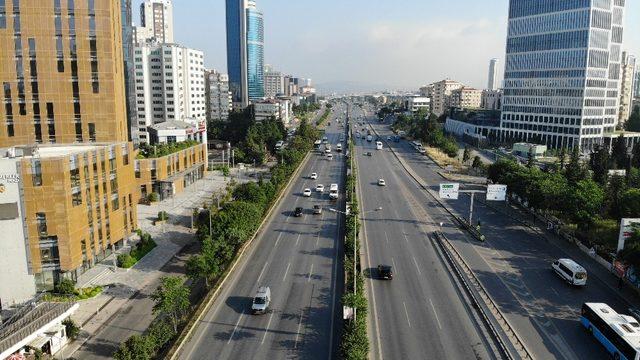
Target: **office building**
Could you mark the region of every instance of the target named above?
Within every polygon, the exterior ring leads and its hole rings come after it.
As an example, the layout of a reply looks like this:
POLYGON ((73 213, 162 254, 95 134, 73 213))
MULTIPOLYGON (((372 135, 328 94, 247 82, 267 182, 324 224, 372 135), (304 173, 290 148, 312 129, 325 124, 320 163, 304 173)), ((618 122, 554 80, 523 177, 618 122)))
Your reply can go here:
POLYGON ((205 94, 207 113, 207 120, 214 121, 227 121, 232 108, 232 102, 231 93, 229 87, 229 79, 227 74, 223 74, 215 70, 205 70, 205 94))
POLYGON ((145 0, 140 6, 140 10, 141 26, 136 27, 136 43, 152 42, 169 43, 174 43, 173 26, 173 9, 171 0, 145 0))
POLYGON ((282 98, 284 99, 270 99, 260 100, 253 103, 255 120, 259 122, 270 118, 274 118, 282 121, 285 126, 289 125, 293 111, 292 110, 292 104, 291 100, 282 98))
POLYGON ((622 52, 624 1, 560 1, 538 0, 510 0, 508 36, 507 40, 501 127, 502 139, 509 142, 536 142, 552 148, 579 146, 583 151, 588 151, 598 144, 602 144, 604 134, 613 132, 618 122, 621 72, 620 65, 622 52))
POLYGON ((458 89, 452 90, 448 102, 449 108, 452 107, 466 109, 477 109, 481 108, 482 100, 482 90, 481 90, 465 86, 458 89))
POLYGON ((0 147, 30 144, 125 141, 128 137, 124 82, 121 16, 120 2, 91 1, 77 6, 72 2, 54 0, 47 7, 36 1, 2 1, 0 21, 0 77, 3 104, 0 108, 0 147))
POLYGON ((234 108, 245 108, 250 102, 264 97, 264 33, 263 14, 257 8, 254 0, 226 0, 227 61, 227 65, 230 87, 234 108))
POLYGON ((188 118, 206 120, 204 65, 203 52, 181 46, 177 44, 153 43, 144 43, 135 46, 134 55, 136 98, 137 124, 132 127, 132 137, 138 142, 149 142, 147 127, 159 123, 167 121, 184 121, 188 118))
POLYGON ((264 96, 267 98, 273 98, 279 95, 285 94, 285 85, 284 76, 280 71, 275 71, 270 67, 266 65, 264 75, 264 87, 265 91, 264 96))
POLYGON ((490 90, 497 90, 499 86, 498 85, 498 59, 495 59, 495 58, 490 60, 487 89, 490 90))
POLYGON ((134 69, 133 59, 134 34, 135 34, 132 16, 132 0, 121 0, 121 7, 122 41, 123 50, 124 70, 125 93, 126 103, 126 111, 128 135, 128 140, 131 141, 131 129, 133 125, 137 123, 135 100, 134 69))
POLYGON ((482 90, 481 108, 485 110, 500 110, 501 108, 502 90, 482 90))
MULTIPOLYGON (((19 241, 26 248, 28 273, 34 275, 36 291, 51 290, 62 277, 75 280, 78 276, 111 253, 113 249, 121 247, 137 226, 136 204, 138 200, 134 175, 134 151, 131 143, 84 143, 86 144, 16 146, 2 149, 0 164, 5 179, 0 208, 0 230, 10 242, 8 248, 17 255, 19 241)), ((24 258, 16 257, 8 259, 9 253, 1 252, 2 263, 14 264, 24 258)), ((0 294, 6 294, 4 287, 13 284, 2 282, 0 286, 0 294)), ((25 301, 24 297, 12 299, 16 302, 25 301)), ((12 302, 2 299, 6 305, 12 302)), ((16 285, 18 289, 26 285, 16 285)))
POLYGON ((620 108, 618 121, 621 127, 629 119, 632 110, 634 79, 636 75, 636 57, 625 52, 622 53, 621 71, 620 101, 620 108))
POLYGON ((415 95, 413 96, 409 96, 405 101, 405 108, 409 111, 415 113, 422 110, 429 112, 430 110, 430 98, 421 96, 415 95))

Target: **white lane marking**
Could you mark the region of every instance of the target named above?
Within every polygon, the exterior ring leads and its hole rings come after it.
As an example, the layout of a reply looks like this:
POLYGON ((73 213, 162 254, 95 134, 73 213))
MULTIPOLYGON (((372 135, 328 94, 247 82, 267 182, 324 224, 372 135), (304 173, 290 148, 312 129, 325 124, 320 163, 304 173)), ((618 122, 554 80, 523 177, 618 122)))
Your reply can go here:
POLYGON ((228 344, 230 343, 237 330, 239 324, 244 315, 244 311, 242 312, 236 324, 235 325, 234 329, 227 343, 228 344))
POLYGON ((397 269, 398 269, 396 265, 393 256, 392 258, 392 262, 395 273, 396 271, 396 276, 398 272, 397 269))
POLYGON ((283 277, 282 282, 284 282, 291 264, 289 262, 283 277))
POLYGON ((299 234, 296 240, 296 245, 295 243, 296 247, 297 247, 298 244, 301 236, 301 234, 299 234))
POLYGON ((269 318, 269 320, 262 339, 261 344, 263 344, 265 340, 268 333, 270 324, 274 313, 272 312, 269 318))
POLYGON ((259 283, 261 279, 268 264, 268 263, 269 262, 265 263, 261 271, 257 280, 257 283, 259 283))
POLYGON ((411 329, 411 324, 410 322, 408 313, 407 308, 405 302, 403 302, 404 309, 408 324, 408 325, 411 329))
POLYGON ((436 310, 432 301, 431 298, 429 300, 434 314, 439 327, 442 331, 442 327, 437 314, 436 310))
POLYGON ((404 238, 406 242, 408 242, 408 238, 407 238, 406 234, 403 233, 404 238))
POLYGON ((302 325, 304 309, 302 309, 300 313, 300 318, 299 322, 295 339, 294 348, 295 350, 297 347, 297 345, 300 333, 301 325, 302 325))
POLYGON ((278 247, 277 246, 281 238, 282 234, 282 232, 280 232, 280 234, 278 236, 275 244, 274 247, 278 247))
POLYGON ((311 278, 313 271, 313 267, 314 265, 313 262, 310 268, 310 272, 309 273, 307 282, 309 282, 311 278))
POLYGON ((415 258, 416 257, 412 257, 415 265, 419 274, 420 275, 421 275, 421 271, 420 270, 417 262, 415 258))
POLYGON ((389 244, 389 240, 386 230, 385 232, 385 236, 387 244, 389 244))

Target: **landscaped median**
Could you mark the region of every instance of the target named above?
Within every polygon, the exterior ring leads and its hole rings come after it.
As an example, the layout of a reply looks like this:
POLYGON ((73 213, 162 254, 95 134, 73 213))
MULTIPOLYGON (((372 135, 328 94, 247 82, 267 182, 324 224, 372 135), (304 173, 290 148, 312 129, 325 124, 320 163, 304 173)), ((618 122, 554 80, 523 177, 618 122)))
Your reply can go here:
POLYGON ((138 354, 135 359, 170 358, 178 358, 179 350, 217 295, 219 289, 269 214, 312 147, 319 133, 304 120, 300 125, 295 136, 282 152, 282 162, 271 169, 269 180, 259 179, 257 183, 240 184, 231 190, 233 195, 220 203, 220 207, 212 206, 207 210, 200 212, 196 218, 197 237, 200 242, 200 251, 188 260, 186 266, 188 277, 192 280, 188 286, 184 278, 165 278, 164 290, 155 297, 154 314, 158 313, 158 317, 143 335, 132 337, 122 345, 117 354, 116 359, 129 359, 130 354, 138 354), (184 302, 185 296, 188 300, 191 292, 191 302, 184 302))
MULTIPOLYGON (((361 265, 358 257, 357 269, 354 269, 354 254, 358 255, 360 251, 360 245, 357 234, 359 233, 360 223, 358 218, 359 208, 355 188, 357 176, 353 162, 353 155, 350 167, 352 171, 347 176, 345 185, 346 193, 346 200, 350 205, 350 211, 345 220, 345 258, 344 262, 345 280, 345 289, 341 304, 355 309, 356 317, 344 323, 340 350, 343 359, 356 360, 368 360, 369 342, 367 334, 367 310, 368 304, 364 292, 364 280, 362 276, 361 265), (354 275, 356 288, 354 293, 354 275)), ((350 153, 354 154, 353 149, 353 143, 350 141, 350 153)))

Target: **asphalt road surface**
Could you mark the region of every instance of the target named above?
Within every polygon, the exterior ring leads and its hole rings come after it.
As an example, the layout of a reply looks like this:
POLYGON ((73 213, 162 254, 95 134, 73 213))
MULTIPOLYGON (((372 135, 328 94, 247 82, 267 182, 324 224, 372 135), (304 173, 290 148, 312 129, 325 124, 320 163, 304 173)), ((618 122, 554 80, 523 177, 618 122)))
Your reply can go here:
MULTIPOLYGON (((573 287, 564 282, 552 272, 550 265, 553 260, 563 257, 570 257, 585 265, 591 261, 575 247, 557 240, 549 240, 509 217, 483 204, 483 196, 477 197, 474 207, 474 221, 481 218, 482 230, 488 241, 481 243, 471 240, 457 228, 450 215, 443 210, 430 195, 414 185, 412 192, 420 205, 436 223, 444 222, 443 231, 469 264, 535 358, 540 359, 607 359, 608 355, 604 349, 579 323, 580 309, 583 302, 606 302, 619 312, 625 312, 629 304, 612 290, 610 286, 595 275, 589 277, 587 286, 583 288, 573 287)), ((437 172, 441 169, 425 156, 420 154, 404 139, 398 143, 385 141, 385 146, 390 145, 415 173, 419 175, 435 193, 440 183, 447 182, 437 172)), ((461 196, 459 200, 445 200, 447 206, 459 216, 467 219, 469 210, 469 196, 461 196)), ((371 122, 383 139, 392 134, 388 126, 370 117, 371 122)), ((387 149, 380 157, 394 163, 398 162, 387 149)), ((409 178, 405 170, 397 169, 397 178, 409 178)), ((492 206, 505 206, 498 202, 492 206)), ((397 202, 404 203, 401 198, 397 202)))
MULTIPOLYGON (((387 150, 376 150, 375 141, 369 143, 362 137, 355 139, 360 199, 359 204, 365 220, 363 234, 364 269, 370 305, 371 321, 372 359, 494 359, 491 342, 487 341, 484 330, 478 323, 464 296, 458 289, 453 278, 428 236, 434 229, 432 220, 427 218, 414 197, 415 185, 403 173, 397 162, 387 150), (394 280, 376 280, 376 269, 378 264, 392 265, 394 273, 394 280), (381 178, 386 181, 387 186, 380 186, 376 183, 381 178), (380 206, 384 209, 380 211, 366 213, 380 206), (365 156, 370 151, 373 156, 365 156)), ((362 111, 357 111, 353 113, 356 119, 362 115, 362 111)))
MULTIPOLYGON (((335 151, 332 162, 318 153, 312 154, 298 179, 294 179, 290 192, 284 194, 283 200, 230 277, 217 299, 200 321, 179 357, 183 359, 325 359, 336 358, 342 321, 340 297, 343 288, 341 231, 338 226, 343 216, 327 210, 336 206, 344 206, 344 194, 337 203, 328 199, 329 184, 336 183, 343 187, 344 157, 335 151), (250 310, 253 296, 259 286, 269 286, 271 290, 271 311, 263 315, 251 315, 250 310), (303 197, 302 193, 305 188, 315 189, 316 184, 324 184, 327 189, 323 195, 314 191, 311 198, 303 197), (311 213, 314 204, 321 204, 325 210, 319 216, 311 213), (293 217, 293 210, 299 206, 304 208, 303 217, 293 217), (311 172, 318 172, 318 179, 311 181, 308 177, 311 172)), ((337 105, 330 116, 331 125, 325 134, 334 148, 344 130, 338 127, 335 118, 344 115, 337 105)))

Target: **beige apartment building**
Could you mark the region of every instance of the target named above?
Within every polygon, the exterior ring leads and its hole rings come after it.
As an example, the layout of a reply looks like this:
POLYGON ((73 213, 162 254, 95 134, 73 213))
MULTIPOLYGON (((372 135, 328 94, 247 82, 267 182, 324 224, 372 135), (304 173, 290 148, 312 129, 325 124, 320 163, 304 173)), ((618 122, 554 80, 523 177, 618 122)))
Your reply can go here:
POLYGON ((431 112, 437 116, 440 116, 446 112, 450 107, 450 98, 452 91, 462 88, 465 84, 452 80, 446 79, 441 81, 425 86, 420 89, 421 95, 430 98, 431 112))
POLYGON ((482 102, 482 90, 481 90, 465 86, 463 87, 452 91, 449 100, 449 107, 461 108, 466 109, 476 109, 481 108, 482 102))

